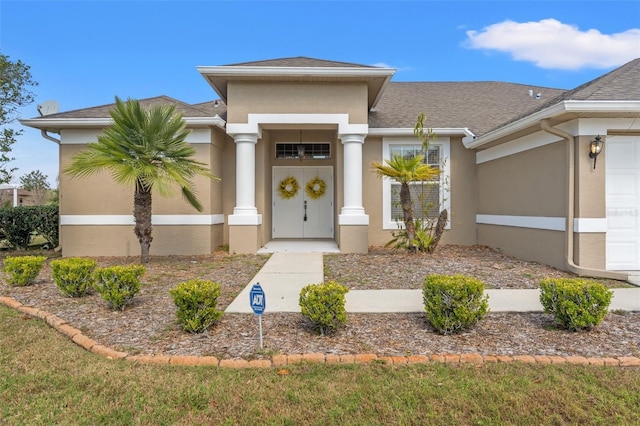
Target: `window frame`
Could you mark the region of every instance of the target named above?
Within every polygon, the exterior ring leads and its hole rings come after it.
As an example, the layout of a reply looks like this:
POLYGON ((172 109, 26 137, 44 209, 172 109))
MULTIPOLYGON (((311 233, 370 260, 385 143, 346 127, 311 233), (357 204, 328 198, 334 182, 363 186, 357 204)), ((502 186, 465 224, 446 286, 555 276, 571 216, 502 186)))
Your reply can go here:
MULTIPOLYGON (((429 143, 429 147, 440 147, 440 154, 441 168, 442 172, 439 177, 440 190, 439 199, 441 210, 446 208, 449 213, 447 223, 444 229, 451 229, 451 223, 450 219, 451 215, 450 196, 450 137, 437 137, 437 139, 429 143), (447 196, 444 195, 448 192, 447 196)), ((392 200, 391 191, 392 179, 385 177, 382 180, 382 198, 383 230, 397 230, 399 227, 404 228, 404 222, 394 220, 391 214, 392 208, 391 204, 392 200)), ((387 160, 391 159, 391 147, 394 145, 411 145, 421 147, 421 142, 414 137, 384 137, 382 145, 382 156, 383 162, 387 160)))

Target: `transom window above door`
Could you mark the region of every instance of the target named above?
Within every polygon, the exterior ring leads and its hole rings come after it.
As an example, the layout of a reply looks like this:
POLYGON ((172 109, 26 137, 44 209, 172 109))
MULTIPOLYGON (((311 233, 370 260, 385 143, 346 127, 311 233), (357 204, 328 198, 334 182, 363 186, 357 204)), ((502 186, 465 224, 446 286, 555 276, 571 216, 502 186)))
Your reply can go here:
POLYGON ((331 143, 276 143, 275 159, 331 159, 331 143))

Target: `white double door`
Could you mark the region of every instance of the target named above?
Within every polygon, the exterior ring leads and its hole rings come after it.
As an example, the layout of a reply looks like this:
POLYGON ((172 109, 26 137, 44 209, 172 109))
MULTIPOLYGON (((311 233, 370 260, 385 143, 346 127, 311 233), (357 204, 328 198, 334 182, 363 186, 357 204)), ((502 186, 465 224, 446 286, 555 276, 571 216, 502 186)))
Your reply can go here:
POLYGON ((612 270, 640 270, 640 136, 609 136, 606 140, 606 192, 607 222, 606 245, 606 268, 612 270))
POLYGON ((273 168, 273 180, 272 184, 273 192, 273 216, 272 220, 273 226, 272 234, 273 238, 333 238, 333 167, 284 167, 278 166, 273 168), (280 189, 281 183, 292 180, 291 178, 295 179, 299 188, 293 195, 293 186, 286 188, 285 195, 280 189), (315 185, 310 195, 306 190, 307 184, 315 179, 324 183, 324 192, 319 184, 315 185))

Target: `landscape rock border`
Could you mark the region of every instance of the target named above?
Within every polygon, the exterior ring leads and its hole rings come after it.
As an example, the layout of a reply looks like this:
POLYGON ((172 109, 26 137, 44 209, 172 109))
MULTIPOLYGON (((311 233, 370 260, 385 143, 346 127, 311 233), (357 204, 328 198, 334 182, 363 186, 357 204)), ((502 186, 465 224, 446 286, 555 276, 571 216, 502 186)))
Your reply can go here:
POLYGON ((440 354, 397 356, 380 356, 370 353, 340 355, 317 353, 273 355, 270 359, 220 359, 214 356, 190 356, 178 355, 174 356, 156 355, 131 355, 107 347, 86 336, 79 330, 53 314, 38 308, 27 306, 10 297, 0 296, 0 303, 21 313, 44 320, 48 325, 84 349, 88 351, 112 360, 124 360, 144 364, 158 364, 192 366, 211 366, 225 368, 267 368, 280 367, 302 363, 347 364, 358 364, 377 363, 387 365, 398 365, 421 364, 433 362, 449 364, 469 364, 480 365, 488 363, 507 363, 518 362, 530 364, 565 364, 624 367, 640 367, 640 358, 631 356, 627 357, 600 357, 521 355, 484 355, 476 353, 464 354, 440 354))

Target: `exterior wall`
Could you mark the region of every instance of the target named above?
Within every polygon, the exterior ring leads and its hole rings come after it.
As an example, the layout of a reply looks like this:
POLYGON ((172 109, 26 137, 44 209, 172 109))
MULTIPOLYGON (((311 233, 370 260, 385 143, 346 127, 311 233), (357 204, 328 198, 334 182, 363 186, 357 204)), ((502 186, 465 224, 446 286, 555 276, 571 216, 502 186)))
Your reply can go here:
MULTIPOLYGON (((588 218, 602 219, 606 218, 606 154, 604 150, 597 160, 596 169, 593 168, 593 161, 589 156, 589 145, 596 135, 576 137, 574 142, 575 166, 575 201, 574 216, 579 219, 588 218)), ((598 233, 574 233, 574 262, 577 266, 599 269, 605 269, 606 251, 606 232, 598 233)))
MULTIPOLYGON (((446 230, 440 243, 448 244, 472 245, 476 243, 475 215, 476 211, 476 178, 475 153, 465 148, 460 138, 450 138, 450 158, 448 159, 450 166, 450 181, 448 185, 448 191, 444 195, 451 200, 451 208, 448 213, 451 224, 451 229, 446 230)), ((369 245, 374 246, 382 246, 392 238, 391 231, 383 229, 383 209, 382 194, 383 188, 382 179, 378 178, 372 170, 371 163, 382 161, 382 137, 368 137, 365 142, 363 149, 363 195, 365 211, 370 216, 369 237, 369 245)))
POLYGON ((234 226, 228 227, 229 237, 230 240, 234 241, 234 245, 233 254, 255 254, 263 244, 260 243, 261 239, 261 225, 256 226, 250 225, 245 226, 234 226))
POLYGON ((366 226, 356 226, 342 225, 340 228, 340 237, 338 241, 341 253, 368 253, 368 227, 366 226))
POLYGON ((367 215, 369 215, 368 240, 368 245, 373 247, 382 246, 392 238, 390 231, 383 230, 383 205, 382 198, 383 188, 382 179, 377 177, 372 168, 372 162, 382 162, 383 147, 381 137, 367 137, 363 145, 363 206, 367 215))
MULTIPOLYGON (((139 255, 139 244, 133 232, 133 225, 110 224, 118 221, 117 217, 132 217, 134 188, 117 184, 107 171, 87 178, 73 178, 62 172, 59 178, 60 202, 60 214, 63 218, 60 235, 63 256, 122 256, 139 255), (82 225, 65 223, 64 216, 91 220, 94 224, 82 225)), ((150 250, 151 255, 186 254, 209 254, 223 243, 222 224, 207 225, 193 224, 153 225, 153 240, 150 250)), ((172 197, 165 198, 154 192, 152 206, 154 215, 180 215, 185 217, 177 220, 189 221, 189 217, 218 215, 222 213, 219 196, 222 191, 221 183, 198 175, 194 180, 194 186, 199 200, 203 206, 203 212, 198 212, 183 199, 178 188, 172 197)), ((74 155, 86 147, 80 140, 89 142, 97 140, 98 131, 70 131, 61 132, 62 142, 60 146, 60 165, 61 171, 70 164, 74 155)), ((203 136, 211 139, 210 132, 194 131, 197 143, 193 145, 196 150, 195 160, 211 165, 214 174, 221 172, 220 148, 209 140, 202 140, 203 136)))
POLYGON ((491 247, 511 256, 548 265, 562 270, 566 268, 564 263, 565 253, 565 240, 563 232, 526 228, 501 226, 478 224, 478 240, 479 244, 491 247))
POLYGON ((557 224, 563 224, 566 216, 567 196, 567 151, 566 144, 560 141, 482 163, 477 165, 478 186, 477 201, 479 215, 489 215, 500 218, 510 217, 525 221, 524 226, 501 226, 493 224, 478 224, 478 244, 485 245, 501 250, 510 255, 547 264, 564 270, 565 246, 565 234, 564 230, 539 229, 546 227, 538 223, 550 220, 557 224))
POLYGON ((442 238, 442 243, 447 244, 472 245, 476 244, 476 234, 475 217, 477 209, 477 181, 475 159, 475 152, 464 147, 461 138, 451 138, 450 150, 451 154, 450 162, 451 168, 451 179, 449 191, 445 196, 451 199, 451 210, 449 214, 451 228, 445 232, 442 238))
POLYGON ((605 254, 606 250, 606 233, 574 233, 574 249, 573 253, 574 259, 574 263, 579 266, 586 268, 599 269, 606 270, 606 258, 605 254))
POLYGON ((325 83, 317 82, 305 83, 283 82, 244 82, 229 82, 227 103, 228 107, 227 119, 229 123, 248 123, 248 113, 279 113, 283 114, 290 113, 348 113, 351 123, 368 123, 367 98, 367 83, 325 83))
POLYGON ((478 214, 551 217, 566 217, 566 146, 562 143, 555 143, 538 148, 526 151, 477 165, 478 181, 478 214))

